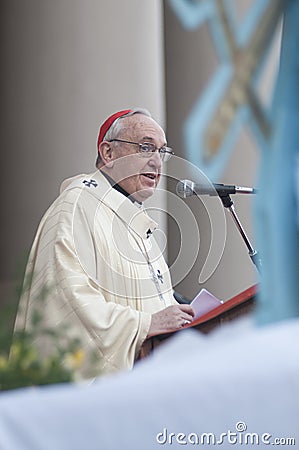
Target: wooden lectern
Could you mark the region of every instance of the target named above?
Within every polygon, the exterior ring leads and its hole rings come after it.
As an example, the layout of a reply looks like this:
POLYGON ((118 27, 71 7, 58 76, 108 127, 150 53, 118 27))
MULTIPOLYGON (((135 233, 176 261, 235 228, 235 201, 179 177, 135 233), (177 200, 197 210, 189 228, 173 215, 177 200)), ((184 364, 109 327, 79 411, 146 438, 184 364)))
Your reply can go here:
POLYGON ((255 297, 258 287, 254 285, 228 300, 209 312, 205 314, 190 324, 185 326, 180 330, 174 330, 164 334, 155 336, 145 342, 141 351, 140 358, 147 356, 147 355, 164 341, 175 333, 180 332, 185 329, 192 328, 206 334, 222 324, 246 315, 253 311, 255 303, 255 297))
POLYGON ((223 303, 211 311, 202 316, 192 323, 183 328, 195 328, 200 331, 204 333, 209 333, 210 331, 224 323, 231 321, 237 318, 248 314, 253 311, 255 303, 254 299, 257 292, 257 285, 254 285, 223 303))

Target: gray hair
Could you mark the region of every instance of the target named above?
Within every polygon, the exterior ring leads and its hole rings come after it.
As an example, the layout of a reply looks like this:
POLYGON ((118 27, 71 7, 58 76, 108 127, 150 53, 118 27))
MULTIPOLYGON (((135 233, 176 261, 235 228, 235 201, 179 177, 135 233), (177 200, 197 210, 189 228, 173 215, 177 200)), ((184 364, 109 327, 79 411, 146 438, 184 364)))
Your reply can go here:
POLYGON ((136 114, 142 114, 146 116, 151 117, 151 116, 150 112, 145 109, 141 108, 133 108, 131 112, 127 113, 127 114, 116 119, 106 133, 103 139, 108 141, 110 140, 118 137, 124 127, 124 125, 122 119, 128 117, 132 116, 136 114))
MULTIPOLYGON (((130 112, 116 119, 106 133, 103 139, 103 141, 108 141, 117 138, 120 134, 124 127, 124 125, 122 119, 128 117, 132 116, 136 114, 142 114, 146 116, 151 118, 152 117, 149 111, 143 108, 140 108, 136 107, 138 108, 133 108, 130 112)), ((102 161, 99 152, 97 158, 96 163, 96 167, 102 161)))

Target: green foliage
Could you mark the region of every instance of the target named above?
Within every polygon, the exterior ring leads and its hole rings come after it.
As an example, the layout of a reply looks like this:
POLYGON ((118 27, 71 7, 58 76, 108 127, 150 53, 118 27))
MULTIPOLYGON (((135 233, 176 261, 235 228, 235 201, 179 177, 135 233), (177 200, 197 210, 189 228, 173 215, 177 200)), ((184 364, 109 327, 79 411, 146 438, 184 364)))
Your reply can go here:
POLYGON ((80 339, 76 338, 67 338, 67 330, 65 325, 53 329, 45 326, 43 315, 43 305, 49 293, 49 289, 44 288, 35 302, 36 306, 31 315, 30 325, 25 330, 17 331, 12 335, 12 329, 7 324, 12 322, 8 319, 13 315, 10 307, 2 311, 0 318, 0 390, 5 390, 28 386, 32 386, 66 382, 75 381, 77 372, 82 366, 85 359, 85 355, 80 345, 80 339), (41 342, 45 342, 47 347, 45 355, 41 354, 41 342))

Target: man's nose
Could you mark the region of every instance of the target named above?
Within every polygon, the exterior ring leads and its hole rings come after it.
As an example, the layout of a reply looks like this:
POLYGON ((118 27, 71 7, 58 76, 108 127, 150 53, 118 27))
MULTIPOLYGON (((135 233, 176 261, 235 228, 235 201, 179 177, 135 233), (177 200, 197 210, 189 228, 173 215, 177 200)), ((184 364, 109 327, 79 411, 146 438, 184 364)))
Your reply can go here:
POLYGON ((152 167, 156 167, 154 168, 160 169, 162 165, 162 162, 160 154, 158 151, 154 151, 156 152, 153 152, 150 158, 148 164, 152 167))

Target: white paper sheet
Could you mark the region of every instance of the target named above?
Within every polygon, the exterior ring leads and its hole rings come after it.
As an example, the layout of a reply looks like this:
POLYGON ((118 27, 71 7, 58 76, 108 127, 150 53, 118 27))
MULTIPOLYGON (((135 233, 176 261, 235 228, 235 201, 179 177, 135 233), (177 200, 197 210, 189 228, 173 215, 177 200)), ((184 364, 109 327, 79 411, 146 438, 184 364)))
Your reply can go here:
POLYGON ((216 308, 218 306, 223 303, 223 302, 215 297, 215 296, 205 289, 202 289, 196 296, 191 303, 192 308, 195 312, 194 320, 195 320, 212 310, 216 308))

